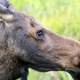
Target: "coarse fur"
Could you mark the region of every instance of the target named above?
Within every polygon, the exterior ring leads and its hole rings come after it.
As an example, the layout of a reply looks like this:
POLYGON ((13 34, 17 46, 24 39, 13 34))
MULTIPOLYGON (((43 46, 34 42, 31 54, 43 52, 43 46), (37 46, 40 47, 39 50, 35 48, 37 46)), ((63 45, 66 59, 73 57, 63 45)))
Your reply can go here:
MULTIPOLYGON (((0 80, 14 80, 22 76, 21 75, 25 71, 24 69, 28 70, 28 67, 35 69, 35 70, 44 72, 45 71, 61 71, 59 70, 68 71, 70 73, 71 73, 75 80, 79 80, 80 70, 80 43, 77 41, 60 36, 46 29, 33 18, 33 17, 22 14, 24 13, 18 12, 11 12, 10 9, 8 13, 7 10, 5 14, 5 11, 4 11, 0 13, 0 80), (26 69, 25 67, 26 65, 26 69)), ((24 76, 26 75, 24 74, 23 74, 24 76)))

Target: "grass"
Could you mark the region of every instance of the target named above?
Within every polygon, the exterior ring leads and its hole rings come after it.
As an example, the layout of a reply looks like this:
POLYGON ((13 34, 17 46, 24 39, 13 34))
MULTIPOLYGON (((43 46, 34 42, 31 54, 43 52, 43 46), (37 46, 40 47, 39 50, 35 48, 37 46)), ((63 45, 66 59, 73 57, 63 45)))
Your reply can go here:
MULTIPOLYGON (((74 38, 74 39, 79 40, 80 40, 80 0, 11 0, 11 3, 15 6, 17 7, 15 8, 21 11, 26 12, 26 14, 33 16, 39 21, 43 24, 44 24, 45 27, 47 27, 52 30, 52 31, 57 33, 63 35, 74 38)), ((58 80, 72 80, 72 79, 69 74, 68 74, 65 72, 57 72, 56 71, 57 75, 55 73, 54 78, 51 74, 47 73, 41 73, 34 71, 30 69, 29 80, 54 80, 55 74, 58 78, 58 80)), ((57 80, 57 78, 55 79, 57 80)))

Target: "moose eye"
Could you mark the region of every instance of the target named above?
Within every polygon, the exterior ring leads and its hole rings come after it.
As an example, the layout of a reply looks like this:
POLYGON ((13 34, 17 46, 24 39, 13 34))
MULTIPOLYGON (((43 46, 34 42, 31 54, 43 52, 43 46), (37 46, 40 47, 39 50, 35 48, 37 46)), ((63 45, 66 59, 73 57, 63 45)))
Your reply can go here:
POLYGON ((44 36, 44 31, 42 30, 38 30, 40 31, 37 31, 36 35, 38 40, 43 40, 44 36))

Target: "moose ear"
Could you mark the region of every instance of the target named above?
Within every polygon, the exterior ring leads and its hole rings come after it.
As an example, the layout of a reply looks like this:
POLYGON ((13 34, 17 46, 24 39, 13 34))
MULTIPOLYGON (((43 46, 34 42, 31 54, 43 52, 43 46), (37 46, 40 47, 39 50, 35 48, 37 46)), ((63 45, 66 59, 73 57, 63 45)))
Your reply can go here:
POLYGON ((2 4, 0 4, 0 13, 5 13, 3 14, 10 13, 11 13, 10 9, 8 8, 11 6, 7 7, 2 4))
POLYGON ((0 18, 5 19, 3 20, 9 21, 13 20, 13 12, 1 4, 0 5, 0 18))

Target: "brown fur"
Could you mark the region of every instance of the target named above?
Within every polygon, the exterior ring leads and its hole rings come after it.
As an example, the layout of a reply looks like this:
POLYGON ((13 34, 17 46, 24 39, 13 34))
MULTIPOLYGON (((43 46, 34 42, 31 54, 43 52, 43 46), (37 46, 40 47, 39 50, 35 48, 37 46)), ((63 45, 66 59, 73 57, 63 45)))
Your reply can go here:
POLYGON ((0 41, 0 80, 12 80, 16 79, 21 76, 21 71, 23 68, 25 64, 34 69, 40 71, 48 71, 53 70, 56 65, 54 65, 50 57, 49 59, 48 56, 49 54, 43 49, 46 49, 50 47, 51 46, 51 42, 50 38, 46 29, 45 29, 37 22, 32 17, 26 16, 24 14, 16 12, 12 12, 14 13, 2 14, 1 12, 0 17, 0 38, 1 36, 0 41), (38 31, 42 31, 43 33, 43 35, 39 37, 38 38, 37 33, 38 31))
POLYGON ((71 73, 74 72, 75 74, 75 78, 77 77, 76 72, 79 75, 78 73, 80 72, 80 43, 76 41, 66 38, 60 36, 55 34, 50 31, 46 29, 36 21, 35 20, 35 19, 29 16, 27 16, 21 13, 15 12, 11 13, 6 14, 2 13, 0 15, 0 80, 13 80, 19 77, 20 77, 21 72, 20 72, 22 68, 23 68, 25 64, 34 69, 40 71, 50 71, 54 70, 56 71, 60 70, 67 71, 71 73), (38 32, 40 32, 40 34, 38 37, 38 32))

